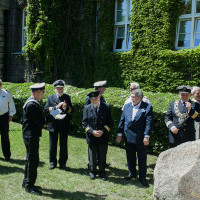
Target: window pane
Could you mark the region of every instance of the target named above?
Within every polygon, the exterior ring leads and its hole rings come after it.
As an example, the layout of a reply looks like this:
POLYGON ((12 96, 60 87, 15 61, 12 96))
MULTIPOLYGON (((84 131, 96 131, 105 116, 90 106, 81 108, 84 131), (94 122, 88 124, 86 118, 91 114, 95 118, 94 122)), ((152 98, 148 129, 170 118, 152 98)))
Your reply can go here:
POLYGON ((126 7, 126 0, 117 0, 117 22, 125 21, 125 17, 126 7))
POLYGON ((125 27, 118 27, 117 32, 117 38, 119 38, 123 37, 124 38, 125 27))
POLYGON ((116 49, 124 49, 124 46, 125 42, 123 37, 123 39, 121 38, 119 39, 117 39, 116 45, 116 49))
POLYGON ((196 32, 199 32, 200 34, 200 19, 196 20, 196 29, 195 27, 196 32))
POLYGON ((191 33, 191 20, 186 20, 188 21, 180 21, 180 27, 179 34, 182 33, 191 33))
POLYGON ((127 48, 128 50, 131 49, 131 40, 130 31, 130 27, 128 27, 127 30, 127 48))
POLYGON ((129 10, 128 17, 128 21, 130 21, 130 18, 132 6, 132 0, 129 0, 129 10))
POLYGON ((125 32, 125 27, 118 27, 117 30, 117 34, 116 45, 116 49, 124 49, 125 47, 125 40, 124 36, 125 32))
POLYGON ((192 4, 192 0, 182 0, 181 3, 181 14, 191 14, 192 4))
POLYGON ((198 46, 200 43, 200 19, 198 19, 197 21, 196 19, 196 23, 195 26, 196 24, 195 31, 195 42, 194 46, 198 46))
POLYGON ((200 13, 200 0, 197 0, 196 11, 196 13, 200 13))
POLYGON ((186 47, 190 46, 190 42, 191 34, 179 34, 178 45, 178 47, 186 47))

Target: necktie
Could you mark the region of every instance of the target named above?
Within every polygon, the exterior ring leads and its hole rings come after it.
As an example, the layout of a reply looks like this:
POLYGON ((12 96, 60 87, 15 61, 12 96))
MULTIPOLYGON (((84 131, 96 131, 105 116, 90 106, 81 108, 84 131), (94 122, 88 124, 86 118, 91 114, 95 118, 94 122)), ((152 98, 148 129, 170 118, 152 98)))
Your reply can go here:
POLYGON ((98 112, 98 107, 95 107, 95 111, 97 115, 98 112))

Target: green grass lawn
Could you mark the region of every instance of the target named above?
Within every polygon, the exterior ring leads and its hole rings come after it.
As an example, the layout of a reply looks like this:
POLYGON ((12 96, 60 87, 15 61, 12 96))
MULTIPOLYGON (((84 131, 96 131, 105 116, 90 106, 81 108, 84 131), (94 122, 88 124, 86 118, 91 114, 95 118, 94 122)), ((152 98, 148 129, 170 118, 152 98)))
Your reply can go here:
POLYGON ((90 180, 88 174, 87 166, 88 160, 86 139, 78 138, 70 136, 68 142, 69 159, 66 166, 70 168, 70 171, 63 171, 58 168, 52 170, 48 170, 49 164, 49 139, 47 130, 43 130, 43 135, 40 140, 40 164, 38 168, 38 177, 35 185, 40 185, 42 188, 43 195, 41 196, 32 195, 24 191, 21 186, 24 174, 25 147, 23 143, 21 125, 13 122, 10 125, 11 159, 9 163, 5 161, 1 150, 0 153, 0 200, 14 200, 31 199, 35 200, 44 199, 63 199, 86 200, 86 199, 95 200, 107 199, 112 200, 123 200, 127 199, 132 200, 143 200, 152 199, 153 187, 153 171, 157 157, 155 156, 148 155, 148 170, 147 179, 150 184, 149 188, 143 188, 138 180, 127 181, 122 178, 128 174, 127 167, 125 166, 126 162, 126 157, 124 149, 116 148, 118 147, 109 146, 107 160, 112 165, 107 169, 108 181, 104 181, 100 179, 90 180))

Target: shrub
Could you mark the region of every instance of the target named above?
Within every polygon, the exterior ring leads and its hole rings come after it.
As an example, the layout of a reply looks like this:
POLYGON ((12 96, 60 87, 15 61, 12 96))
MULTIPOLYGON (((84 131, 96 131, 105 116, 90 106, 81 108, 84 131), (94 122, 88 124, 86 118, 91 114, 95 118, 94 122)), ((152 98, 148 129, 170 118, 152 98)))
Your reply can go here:
MULTIPOLYGON (((154 153, 159 153, 164 150, 168 149, 168 131, 164 122, 164 114, 167 110, 170 102, 177 99, 176 95, 169 93, 160 93, 144 92, 144 95, 148 97, 153 107, 154 113, 154 124, 150 141, 149 152, 154 153)), ((88 89, 81 88, 77 88, 66 84, 65 90, 71 97, 72 102, 74 109, 73 115, 71 123, 72 125, 70 133, 72 135, 80 137, 86 137, 81 123, 82 119, 83 108, 84 102, 88 93, 93 90, 92 88, 88 89)), ((109 143, 116 146, 115 140, 118 124, 122 113, 121 109, 125 100, 129 95, 129 91, 120 88, 110 87, 109 89, 108 87, 104 96, 106 100, 111 106, 114 126, 110 135, 110 139, 109 143)), ((26 100, 30 95, 30 91, 29 87, 34 83, 26 83, 18 84, 4 83, 3 87, 7 89, 12 95, 14 99, 17 111, 17 113, 14 117, 14 121, 22 122, 22 107, 26 100)), ((46 97, 54 93, 53 86, 46 83, 45 96, 41 102, 41 104, 44 106, 46 102, 46 97)), ((119 146, 124 147, 124 142, 119 146)))

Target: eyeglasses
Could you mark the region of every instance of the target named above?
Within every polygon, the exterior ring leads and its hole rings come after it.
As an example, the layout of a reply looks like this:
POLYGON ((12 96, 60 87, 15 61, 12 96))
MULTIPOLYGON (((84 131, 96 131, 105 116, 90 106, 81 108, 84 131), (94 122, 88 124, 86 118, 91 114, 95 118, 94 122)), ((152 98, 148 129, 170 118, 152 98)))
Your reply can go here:
POLYGON ((128 88, 132 91, 136 89, 134 88, 128 88))

